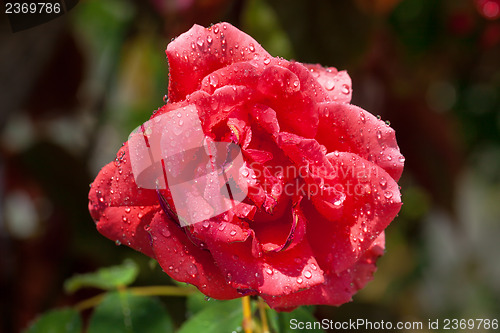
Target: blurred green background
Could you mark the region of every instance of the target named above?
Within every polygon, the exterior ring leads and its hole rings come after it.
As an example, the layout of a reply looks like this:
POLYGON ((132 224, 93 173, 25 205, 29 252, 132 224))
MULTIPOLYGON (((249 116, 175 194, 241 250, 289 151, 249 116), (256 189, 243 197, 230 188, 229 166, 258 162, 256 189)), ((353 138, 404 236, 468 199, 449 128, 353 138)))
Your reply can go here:
MULTIPOLYGON (((362 318, 374 321, 424 321, 439 318, 500 318, 500 0, 358 0, 354 1, 244 0, 237 1, 217 0, 82 0, 71 12, 55 20, 28 30, 12 33, 5 15, 0 18, 0 323, 0 332, 17 332, 44 310, 78 302, 95 293, 85 290, 69 296, 62 291, 63 281, 72 275, 119 263, 127 256, 141 264, 140 285, 171 283, 161 270, 150 266, 149 258, 99 236, 87 210, 87 188, 102 166, 111 161, 129 133, 162 105, 168 82, 168 68, 164 51, 169 40, 197 23, 205 26, 226 20, 251 35, 275 56, 347 70, 353 79, 353 103, 391 122, 407 164, 401 181, 404 205, 399 215, 387 231, 387 253, 379 261, 376 278, 349 303, 338 308, 317 306, 315 316, 340 321, 362 318)), ((185 320, 181 298, 163 298, 178 325, 185 320)))

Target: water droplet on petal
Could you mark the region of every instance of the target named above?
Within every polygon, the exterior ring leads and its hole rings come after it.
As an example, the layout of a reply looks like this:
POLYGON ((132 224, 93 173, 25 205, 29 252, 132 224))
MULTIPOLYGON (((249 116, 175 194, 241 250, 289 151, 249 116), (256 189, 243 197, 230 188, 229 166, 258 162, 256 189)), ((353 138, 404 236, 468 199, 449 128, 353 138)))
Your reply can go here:
POLYGON ((131 209, 130 207, 126 207, 125 210, 126 213, 130 213, 131 209))
POLYGON ((391 191, 387 191, 384 193, 384 197, 388 199, 392 198, 393 195, 391 191))
POLYGON ((171 233, 169 229, 168 228, 164 228, 161 230, 161 234, 165 237, 170 237, 171 233))
POLYGON ((121 244, 122 243, 118 240, 116 240, 115 243, 117 246, 120 246, 121 244))
POLYGON ((312 277, 312 273, 310 271, 306 270, 305 272, 304 270, 304 277, 307 277, 305 278, 310 279, 312 277))
POLYGON ((218 84, 218 81, 217 76, 213 75, 212 74, 209 78, 209 84, 214 88, 216 88, 218 84))
POLYGON ((193 277, 195 277, 198 272, 196 265, 192 264, 190 265, 189 265, 187 269, 187 273, 193 277))
POLYGON ((267 59, 263 59, 265 60, 263 61, 265 65, 268 65, 270 63, 270 59, 269 58, 265 58, 267 59))
POLYGON ((330 91, 334 89, 335 87, 335 81, 331 79, 329 80, 325 83, 325 88, 330 91))
POLYGON ((254 44, 252 43, 250 43, 249 46, 249 50, 252 52, 256 51, 255 50, 254 44))
POLYGON ((300 284, 303 282, 303 279, 300 277, 297 278, 297 283, 300 284))
POLYGON ((235 236, 237 232, 234 230, 233 229, 230 233, 231 236, 235 236))
POLYGON ((350 90, 349 86, 345 84, 342 85, 342 89, 341 91, 342 93, 347 95, 348 93, 349 95, 350 90))
POLYGON ((268 275, 273 275, 273 270, 270 268, 266 268, 266 270, 265 270, 268 275))

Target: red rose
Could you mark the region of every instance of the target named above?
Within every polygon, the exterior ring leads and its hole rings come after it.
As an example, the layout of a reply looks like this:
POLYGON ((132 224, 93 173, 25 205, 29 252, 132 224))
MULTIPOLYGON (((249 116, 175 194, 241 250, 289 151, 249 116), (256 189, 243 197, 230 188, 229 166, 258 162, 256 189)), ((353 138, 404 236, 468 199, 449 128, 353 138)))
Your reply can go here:
POLYGON ((89 209, 100 233, 156 259, 167 274, 177 280, 195 285, 206 295, 219 299, 230 299, 246 295, 259 295, 273 308, 287 311, 301 305, 312 304, 340 305, 346 302, 373 277, 376 259, 384 252, 384 230, 400 210, 401 202, 397 181, 402 173, 404 159, 397 145, 394 131, 382 121, 360 108, 350 104, 351 82, 346 72, 271 57, 255 40, 226 22, 206 28, 196 25, 169 44, 166 51, 170 65, 169 102, 152 115, 151 119, 135 132, 119 151, 116 160, 103 168, 92 185, 89 196, 89 209))

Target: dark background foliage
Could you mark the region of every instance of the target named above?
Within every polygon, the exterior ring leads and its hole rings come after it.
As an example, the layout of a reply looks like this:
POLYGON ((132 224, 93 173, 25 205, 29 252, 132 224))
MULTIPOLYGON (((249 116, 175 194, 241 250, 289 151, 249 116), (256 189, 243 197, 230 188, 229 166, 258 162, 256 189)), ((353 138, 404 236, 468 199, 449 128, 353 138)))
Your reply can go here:
MULTIPOLYGON (((353 83, 353 103, 391 122, 407 164, 401 182, 404 207, 387 232, 387 254, 380 259, 374 281, 354 297, 354 301, 339 308, 320 306, 316 309, 317 318, 422 321, 438 318, 495 318, 500 312, 500 242, 500 18, 500 0, 358 0, 354 1, 246 0, 149 0, 82 1, 67 14, 29 30, 12 33, 5 14, 0 20, 0 331, 18 332, 41 312, 54 307, 70 305, 94 294, 90 290, 67 296, 62 289, 63 281, 72 275, 121 262, 124 257, 134 258, 142 267, 138 285, 172 283, 142 255, 99 236, 87 210, 88 185, 101 167, 110 161, 129 133, 161 105, 167 89, 168 71, 164 50, 170 39, 192 27, 226 20, 255 37, 272 55, 349 70, 353 83)), ((163 298, 178 324, 185 320, 181 298, 163 298)))

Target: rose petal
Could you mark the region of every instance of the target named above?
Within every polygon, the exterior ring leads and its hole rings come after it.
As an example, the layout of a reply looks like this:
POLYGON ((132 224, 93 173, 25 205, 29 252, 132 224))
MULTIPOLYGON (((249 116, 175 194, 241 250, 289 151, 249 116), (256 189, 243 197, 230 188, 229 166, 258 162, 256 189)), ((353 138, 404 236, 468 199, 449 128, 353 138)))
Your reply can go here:
POLYGON ((315 101, 313 97, 302 90, 300 81, 296 74, 284 67, 275 65, 268 65, 260 77, 257 89, 265 98, 260 102, 275 110, 282 130, 292 132, 305 137, 311 138, 316 135, 318 123, 318 111, 315 105, 315 101))
POLYGON ((264 105, 260 105, 256 104, 251 108, 250 112, 253 117, 253 119, 259 126, 270 134, 274 134, 280 132, 280 129, 276 113, 273 109, 264 105))
POLYGON ((201 249, 193 244, 184 233, 181 228, 168 219, 163 211, 159 211, 154 217, 150 225, 149 231, 151 235, 154 254, 160 265, 167 274, 177 281, 189 283, 198 287, 205 295, 218 299, 233 299, 241 296, 231 287, 227 285, 219 269, 214 264, 213 259, 209 252, 201 249))
POLYGON ((337 171, 332 178, 325 178, 325 186, 329 186, 346 195, 343 205, 343 215, 333 223, 326 220, 310 204, 303 207, 309 222, 307 234, 321 267, 332 267, 338 273, 344 271, 356 262, 397 215, 402 205, 398 185, 384 170, 370 162, 365 160, 354 154, 347 153, 328 155, 329 160, 337 171))
POLYGON ((373 274, 376 270, 375 260, 383 254, 384 244, 384 234, 382 233, 372 245, 370 248, 351 269, 343 271, 339 274, 331 273, 326 273, 324 276, 325 280, 323 284, 317 285, 309 289, 288 295, 284 295, 279 297, 270 297, 266 295, 260 295, 267 302, 269 306, 278 311, 291 311, 299 306, 312 304, 313 305, 328 305, 337 306, 350 301, 354 293, 364 287, 373 278, 373 274))
POLYGON ((312 201, 320 213, 330 221, 335 221, 341 216, 343 207, 342 204, 345 198, 345 194, 341 193, 333 188, 324 188, 325 177, 330 177, 335 171, 335 170, 325 155, 322 148, 316 140, 312 139, 308 139, 289 133, 283 132, 277 135, 277 143, 289 158, 294 162, 297 169, 296 174, 304 179, 307 185, 306 187, 298 187, 306 190, 301 190, 302 194, 312 201))
POLYGON ((363 158, 380 166, 395 180, 398 181, 403 171, 404 159, 399 150, 396 140, 394 130, 380 120, 361 108, 351 105, 340 103, 329 102, 318 104, 320 118, 316 140, 325 145, 329 152, 337 150, 356 154, 363 158))
POLYGON ((343 103, 348 103, 351 101, 352 91, 352 83, 350 78, 346 71, 337 71, 337 69, 333 67, 325 68, 323 66, 316 64, 303 64, 317 81, 324 89, 328 95, 330 100, 343 103))
POLYGON ((254 62, 238 62, 219 69, 211 73, 202 79, 200 90, 205 91, 210 94, 211 94, 218 88, 226 86, 244 86, 253 88, 256 87, 258 80, 264 70, 264 66, 259 66, 254 62))
POLYGON ((151 220, 153 213, 160 209, 156 194, 154 190, 138 188, 135 182, 130 163, 127 143, 118 152, 116 160, 105 166, 100 172, 92 184, 89 194, 89 211, 96 224, 98 229, 103 235, 116 242, 125 244, 154 258, 150 245, 149 235, 144 232, 144 228, 151 220))
POLYGON ((252 242, 248 240, 243 243, 234 243, 230 244, 213 242, 208 245, 218 267, 222 270, 227 281, 232 284, 235 288, 258 291, 260 295, 279 295, 288 294, 312 287, 323 282, 323 271, 318 268, 319 267, 311 252, 307 242, 302 242, 288 251, 264 255, 256 258, 252 253, 252 242))
POLYGON ((312 97, 315 102, 325 102, 330 100, 330 96, 322 87, 321 82, 314 77, 313 73, 308 69, 308 65, 305 65, 299 62, 291 61, 284 65, 284 66, 294 73, 298 78, 300 82, 301 91, 304 95, 312 97))
POLYGON ((181 100, 199 88, 203 78, 218 69, 234 63, 253 59, 256 57, 269 57, 269 55, 253 38, 227 23, 220 23, 209 28, 205 28, 196 24, 188 31, 182 34, 173 41, 168 44, 166 52, 168 59, 170 68, 169 91, 168 96, 170 101, 175 102, 181 100))
POLYGON ((220 123, 226 123, 228 116, 237 108, 242 106, 253 94, 250 89, 242 86, 225 86, 218 89, 211 95, 203 91, 198 91, 189 96, 188 100, 197 107, 202 126, 205 133, 206 134, 212 133, 216 125, 220 123))

